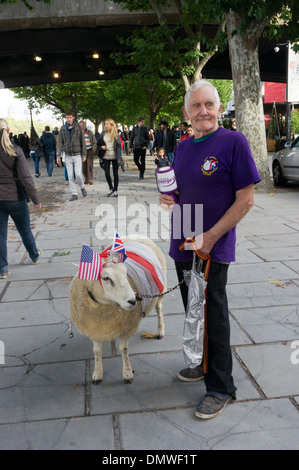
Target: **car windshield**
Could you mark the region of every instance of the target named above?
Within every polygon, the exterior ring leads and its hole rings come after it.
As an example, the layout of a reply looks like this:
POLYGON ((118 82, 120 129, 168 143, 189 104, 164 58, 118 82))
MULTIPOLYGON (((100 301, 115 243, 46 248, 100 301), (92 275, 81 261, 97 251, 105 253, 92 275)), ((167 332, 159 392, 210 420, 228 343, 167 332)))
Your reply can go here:
POLYGON ((293 143, 292 147, 299 147, 299 137, 297 137, 293 143))

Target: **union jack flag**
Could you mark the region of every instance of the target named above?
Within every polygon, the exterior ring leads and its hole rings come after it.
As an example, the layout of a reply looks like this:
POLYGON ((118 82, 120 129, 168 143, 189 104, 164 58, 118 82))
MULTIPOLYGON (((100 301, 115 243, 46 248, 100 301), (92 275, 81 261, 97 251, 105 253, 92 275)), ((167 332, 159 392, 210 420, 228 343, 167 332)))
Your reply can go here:
POLYGON ((98 280, 100 275, 101 265, 101 255, 95 252, 88 246, 84 244, 82 248, 80 263, 78 277, 78 279, 93 280, 98 280))
POLYGON ((117 232, 115 232, 114 239, 113 243, 108 253, 110 256, 111 254, 111 252, 116 252, 119 254, 119 258, 118 262, 124 262, 127 257, 125 248, 117 232))

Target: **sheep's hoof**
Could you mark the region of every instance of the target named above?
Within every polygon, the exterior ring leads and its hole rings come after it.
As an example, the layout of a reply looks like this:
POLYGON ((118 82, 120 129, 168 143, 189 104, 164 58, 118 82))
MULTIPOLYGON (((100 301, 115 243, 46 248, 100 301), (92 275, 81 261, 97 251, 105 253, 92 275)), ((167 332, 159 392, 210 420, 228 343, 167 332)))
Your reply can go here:
POLYGON ((124 379, 124 383, 127 384, 131 384, 133 382, 133 378, 129 379, 124 379))
POLYGON ((93 379, 92 382, 92 384, 97 385, 101 383, 103 381, 100 379, 93 379))
POLYGON ((163 340, 164 335, 158 335, 158 333, 155 337, 155 339, 161 340, 162 338, 163 340))

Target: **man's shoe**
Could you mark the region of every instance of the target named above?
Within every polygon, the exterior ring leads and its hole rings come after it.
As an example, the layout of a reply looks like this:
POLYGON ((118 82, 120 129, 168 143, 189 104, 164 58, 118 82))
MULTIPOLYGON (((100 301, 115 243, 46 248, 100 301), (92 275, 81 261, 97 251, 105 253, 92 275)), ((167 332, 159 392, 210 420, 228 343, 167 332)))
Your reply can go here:
POLYGON ((87 196, 87 192, 85 188, 82 188, 81 190, 83 197, 86 197, 87 196))
POLYGON ((73 201, 78 199, 78 195, 74 194, 73 194, 69 200, 69 201, 73 201))
POLYGON ((112 193, 112 197, 118 197, 118 195, 117 191, 115 191, 112 193))
POLYGON ((191 369, 192 368, 188 368, 181 370, 178 374, 178 378, 182 380, 182 381, 191 382, 199 381, 203 379, 204 377, 204 373, 203 373, 201 365, 200 365, 195 368, 191 369))
POLYGON ((0 273, 0 279, 6 279, 10 274, 10 272, 9 271, 5 271, 7 272, 0 273))
POLYGON ((114 190, 112 189, 111 188, 107 194, 107 197, 109 197, 113 194, 114 190))
POLYGON ((36 264, 34 265, 38 264, 41 258, 43 253, 41 249, 38 249, 38 253, 39 253, 38 257, 34 262, 33 260, 33 264, 36 264))
POLYGON ((198 405, 194 416, 204 419, 208 419, 213 418, 217 416, 222 413, 227 404, 231 401, 233 397, 231 395, 217 394, 210 395, 206 394, 202 401, 198 405))

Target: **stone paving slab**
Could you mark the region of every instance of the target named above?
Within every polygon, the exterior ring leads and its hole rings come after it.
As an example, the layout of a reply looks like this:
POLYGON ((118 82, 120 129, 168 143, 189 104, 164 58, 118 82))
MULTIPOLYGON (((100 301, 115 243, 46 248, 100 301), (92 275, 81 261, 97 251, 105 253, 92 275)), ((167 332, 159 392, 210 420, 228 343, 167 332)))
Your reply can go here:
POLYGON ((42 421, 36 421, 0 426, 0 449, 11 450, 114 450, 114 433, 113 418, 110 414, 109 416, 92 416, 80 418, 57 419, 42 421))
POLYGON ((296 304, 292 305, 269 306, 253 308, 231 309, 231 313, 238 323, 255 343, 265 343, 283 340, 287 341, 297 339, 299 336, 298 305, 296 304))
POLYGON ((238 308, 259 307, 282 305, 294 305, 298 304, 298 286, 293 282, 289 282, 285 284, 285 288, 279 287, 274 283, 266 282, 255 282, 239 284, 229 284, 227 287, 227 294, 228 296, 230 309, 238 308))
POLYGON ((140 414, 120 415, 120 433, 122 447, 126 449, 165 450, 248 450, 273 450, 277 449, 289 450, 298 448, 298 414, 294 412, 294 407, 288 399, 277 400, 255 401, 244 403, 234 403, 228 406, 224 413, 214 420, 200 421, 194 416, 193 409, 164 410, 140 414), (147 440, 143 439, 143 435, 147 435, 147 440))
MULTIPOLYGON (((250 372, 254 379, 259 385, 266 397, 277 397, 299 395, 299 383, 298 364, 292 364, 292 354, 294 350, 292 347, 292 342, 278 342, 274 344, 265 344, 253 345, 241 348, 236 348, 237 353, 250 372)), ((297 347, 299 350, 299 341, 297 347)))
MULTIPOLYGON (((299 251, 298 246, 291 247, 289 246, 279 247, 269 247, 262 248, 252 249, 252 252, 258 256, 264 261, 274 261, 278 260, 283 261, 291 261, 296 259, 299 265, 299 251)), ((298 238, 298 243, 299 245, 299 236, 298 238)))

